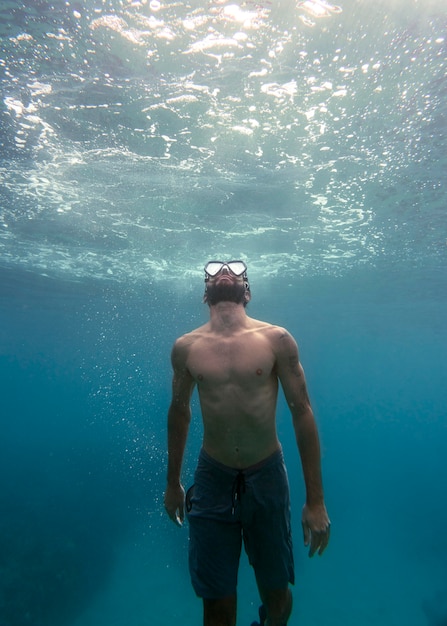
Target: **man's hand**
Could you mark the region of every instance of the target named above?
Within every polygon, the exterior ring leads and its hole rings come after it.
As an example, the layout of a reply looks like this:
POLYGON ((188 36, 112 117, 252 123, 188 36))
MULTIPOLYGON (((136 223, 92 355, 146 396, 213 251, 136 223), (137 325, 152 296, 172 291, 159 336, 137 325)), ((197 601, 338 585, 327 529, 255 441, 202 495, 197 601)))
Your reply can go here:
POLYGON ((324 504, 311 506, 305 504, 302 511, 302 524, 304 539, 304 545, 309 547, 309 557, 311 557, 317 552, 321 556, 328 544, 330 533, 330 521, 324 504))
POLYGON ((182 485, 181 484, 174 486, 167 486, 164 498, 164 504, 166 512, 174 523, 179 526, 182 526, 184 519, 185 497, 185 491, 182 485))

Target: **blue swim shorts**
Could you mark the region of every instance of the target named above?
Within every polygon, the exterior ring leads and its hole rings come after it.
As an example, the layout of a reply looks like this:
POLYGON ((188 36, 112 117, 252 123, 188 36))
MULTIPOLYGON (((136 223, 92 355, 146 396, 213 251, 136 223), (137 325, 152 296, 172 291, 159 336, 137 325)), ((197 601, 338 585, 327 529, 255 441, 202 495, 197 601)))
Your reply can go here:
POLYGON ((282 451, 278 451, 256 465, 243 470, 231 468, 216 461, 203 450, 200 454, 192 488, 188 490, 186 504, 190 532, 189 541, 189 566, 193 588, 198 596, 207 599, 217 599, 236 594, 240 554, 243 542, 250 564, 254 569, 258 585, 267 590, 283 589, 294 582, 294 566, 291 534, 289 486, 282 451))

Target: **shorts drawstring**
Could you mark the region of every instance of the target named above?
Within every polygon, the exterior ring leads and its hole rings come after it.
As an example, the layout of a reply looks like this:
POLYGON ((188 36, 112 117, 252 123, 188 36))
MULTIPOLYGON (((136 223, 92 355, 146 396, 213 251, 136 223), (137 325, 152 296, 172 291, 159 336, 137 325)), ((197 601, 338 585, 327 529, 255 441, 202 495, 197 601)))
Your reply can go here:
POLYGON ((232 516, 235 512, 236 502, 241 500, 241 493, 245 493, 246 489, 245 480, 245 476, 242 470, 239 470, 237 475, 233 483, 232 490, 232 516))

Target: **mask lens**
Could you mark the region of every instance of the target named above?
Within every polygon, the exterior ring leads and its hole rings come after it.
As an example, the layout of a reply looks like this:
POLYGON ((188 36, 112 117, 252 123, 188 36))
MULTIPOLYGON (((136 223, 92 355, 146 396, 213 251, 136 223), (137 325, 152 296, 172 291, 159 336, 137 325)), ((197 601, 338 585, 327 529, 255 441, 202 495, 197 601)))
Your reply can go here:
POLYGON ((232 261, 228 263, 228 266, 232 273, 236 276, 241 276, 246 270, 246 264, 241 261, 232 261))
POLYGON ((222 268, 224 264, 223 262, 217 262, 211 261, 206 265, 205 270, 206 274, 207 274, 212 277, 216 276, 218 273, 222 268))

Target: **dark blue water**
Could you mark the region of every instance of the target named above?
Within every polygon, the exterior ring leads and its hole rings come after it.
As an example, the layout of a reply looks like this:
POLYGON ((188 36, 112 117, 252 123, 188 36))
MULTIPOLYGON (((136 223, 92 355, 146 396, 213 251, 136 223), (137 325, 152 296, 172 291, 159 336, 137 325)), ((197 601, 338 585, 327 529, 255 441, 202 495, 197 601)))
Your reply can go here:
MULTIPOLYGON (((326 499, 332 522, 331 544, 323 558, 308 560, 301 538, 300 513, 305 493, 290 418, 282 397, 278 404, 278 425, 291 480, 297 584, 291 626, 447 626, 446 459, 447 247, 445 170, 447 165, 446 18, 444 2, 342 2, 339 7, 323 2, 166 3, 154 1, 60 2, 7 0, 0 6, 0 374, 1 388, 0 485, 0 626, 133 626, 201 623, 201 606, 190 586, 186 560, 187 530, 174 527, 162 512, 166 457, 166 414, 170 398, 170 349, 175 338, 207 320, 201 269, 208 258, 245 258, 254 297, 247 312, 254 317, 288 327, 298 342, 321 435, 326 499)), ((258 600, 252 573, 242 560, 238 626, 251 623, 257 614, 258 600)), ((184 483, 190 484, 202 435, 197 397, 184 468, 184 483)))
MULTIPOLYGON (((136 289, 104 284, 70 285, 19 273, 3 272, 1 342, 2 393, 1 494, 2 619, 5 624, 200 623, 200 605, 190 590, 186 562, 186 529, 179 530, 165 520, 161 507, 165 469, 165 418, 170 388, 169 350, 174 337, 203 320, 206 311, 200 302, 201 284, 196 293, 181 297, 165 288, 136 289)), ((356 623, 373 624, 425 623, 425 613, 441 616, 426 623, 443 623, 447 547, 443 532, 447 516, 443 488, 447 478, 445 401, 446 303, 441 294, 431 293, 425 282, 413 284, 415 298, 383 287, 384 277, 366 273, 342 279, 298 280, 292 290, 279 281, 267 288, 254 282, 250 314, 286 325, 298 339, 321 432, 327 501, 333 524, 332 544, 322 560, 309 561, 302 546, 299 521, 303 487, 287 408, 280 402, 277 416, 290 474, 294 507, 295 552, 297 561, 296 610, 292 623, 356 623)), ((256 613, 256 591, 246 564, 241 573, 240 623, 249 623, 256 613)), ((191 478, 200 435, 197 403, 185 470, 186 483, 191 478)))

